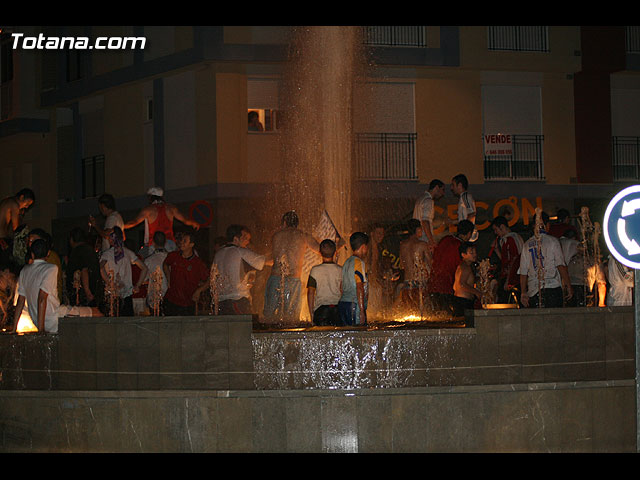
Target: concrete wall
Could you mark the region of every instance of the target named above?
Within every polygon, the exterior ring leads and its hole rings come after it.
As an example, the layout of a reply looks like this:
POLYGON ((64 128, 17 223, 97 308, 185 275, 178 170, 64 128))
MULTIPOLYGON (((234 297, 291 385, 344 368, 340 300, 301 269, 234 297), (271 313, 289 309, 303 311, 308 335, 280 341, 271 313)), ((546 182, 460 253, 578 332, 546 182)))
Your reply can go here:
POLYGON ((251 317, 166 317, 62 319, 58 336, 0 335, 0 452, 633 452, 636 448, 636 406, 634 320, 631 306, 583 309, 540 309, 467 312, 474 328, 372 330, 314 330, 282 332, 252 331, 251 317))
POLYGON ((313 452, 409 453, 417 452, 635 452, 635 388, 633 380, 611 382, 591 382, 465 387, 432 387, 395 389, 253 391, 177 391, 63 392, 5 391, 0 394, 0 452, 220 452, 288 453, 313 452))

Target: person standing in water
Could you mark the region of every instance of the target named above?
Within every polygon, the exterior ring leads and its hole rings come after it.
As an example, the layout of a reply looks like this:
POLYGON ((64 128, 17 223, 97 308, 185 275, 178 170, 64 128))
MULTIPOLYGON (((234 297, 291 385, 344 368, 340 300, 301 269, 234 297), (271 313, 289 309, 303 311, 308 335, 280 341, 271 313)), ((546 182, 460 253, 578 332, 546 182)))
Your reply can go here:
POLYGON ((268 319, 273 319, 279 311, 286 318, 295 321, 299 320, 302 305, 301 300, 302 293, 301 278, 305 253, 308 248, 320 257, 319 244, 312 236, 298 229, 299 219, 295 211, 289 211, 283 215, 281 228, 272 236, 272 247, 273 267, 265 289, 264 316, 268 319), (284 279, 284 291, 281 291, 281 284, 284 279), (284 299, 284 305, 281 305, 281 299, 284 299))
POLYGON ((362 232, 355 232, 350 237, 350 244, 353 255, 346 260, 343 266, 342 273, 342 294, 338 306, 341 320, 344 325, 353 326, 367 326, 368 284, 368 275, 364 259, 367 255, 369 239, 368 235, 362 232))

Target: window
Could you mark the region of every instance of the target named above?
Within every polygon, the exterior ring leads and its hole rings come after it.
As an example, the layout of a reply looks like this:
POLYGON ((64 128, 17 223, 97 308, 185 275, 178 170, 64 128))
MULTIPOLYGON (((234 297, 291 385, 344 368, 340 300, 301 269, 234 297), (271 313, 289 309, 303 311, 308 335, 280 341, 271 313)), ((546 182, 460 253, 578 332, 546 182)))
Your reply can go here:
POLYGON ((151 122, 153 119, 153 101, 152 97, 145 97, 145 122, 151 122))
POLYGON ((484 161, 485 179, 544 179, 543 160, 543 144, 541 110, 541 98, 540 87, 527 85, 483 85, 482 90, 484 161))
POLYGON ((522 51, 545 52, 549 52, 548 41, 548 26, 488 26, 488 50, 522 51))
POLYGON ((96 197, 104 193, 105 188, 104 183, 104 155, 99 155, 82 159, 82 173, 83 185, 82 198, 87 198, 96 197))
POLYGON ((76 50, 71 49, 67 51, 67 73, 66 77, 68 82, 78 80, 85 77, 86 53, 76 50))
POLYGON ((279 110, 279 81, 275 79, 265 78, 253 78, 248 80, 247 87, 248 111, 248 132, 274 132, 278 130, 279 123, 282 119, 279 110))
POLYGON ((612 146, 613 168, 613 180, 635 180, 640 179, 640 80, 622 75, 612 75, 611 82, 612 146))
POLYGON ((248 111, 248 132, 272 132, 278 129, 279 112, 277 110, 269 109, 250 109, 248 111))

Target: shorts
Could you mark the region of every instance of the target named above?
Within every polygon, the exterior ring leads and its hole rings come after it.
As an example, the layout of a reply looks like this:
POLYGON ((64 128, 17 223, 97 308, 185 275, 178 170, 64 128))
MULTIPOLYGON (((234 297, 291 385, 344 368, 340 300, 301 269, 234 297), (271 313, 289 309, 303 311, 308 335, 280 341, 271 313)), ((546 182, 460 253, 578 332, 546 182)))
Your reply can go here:
MULTIPOLYGON (((555 288, 551 288, 543 289, 542 293, 541 308, 563 308, 563 291, 562 287, 557 287, 555 288)), ((529 301, 529 307, 535 308, 539 306, 540 298, 539 294, 537 292, 529 301)))
POLYGON ((341 321, 344 326, 365 325, 361 318, 361 313, 357 302, 342 302, 342 301, 338 303, 338 309, 341 321))
POLYGON ((343 326, 343 325, 337 305, 321 305, 314 311, 313 316, 313 324, 317 326, 343 326))

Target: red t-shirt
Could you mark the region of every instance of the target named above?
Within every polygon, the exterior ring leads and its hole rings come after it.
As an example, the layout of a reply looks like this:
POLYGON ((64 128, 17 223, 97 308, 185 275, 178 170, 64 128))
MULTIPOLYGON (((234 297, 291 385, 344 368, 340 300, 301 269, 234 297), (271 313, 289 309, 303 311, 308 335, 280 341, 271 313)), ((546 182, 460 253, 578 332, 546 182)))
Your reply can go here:
POLYGON ((183 257, 181 253, 177 251, 173 251, 168 254, 164 262, 170 268, 169 287, 164 298, 168 301, 176 305, 183 306, 189 306, 193 305, 192 296, 199 284, 208 278, 209 272, 203 261, 195 253, 189 258, 183 257))
POLYGON ((156 231, 164 232, 167 240, 171 240, 175 242, 175 238, 173 232, 173 222, 170 221, 166 213, 166 204, 162 203, 154 204, 157 212, 157 216, 154 222, 149 222, 148 227, 148 245, 152 245, 153 241, 153 237, 156 231))
POLYGON ((461 261, 459 250, 462 241, 457 237, 453 235, 449 235, 442 238, 437 245, 434 251, 432 265, 432 270, 429 281, 429 292, 434 293, 453 294, 453 288, 456 270, 461 261))
POLYGON ((518 250, 518 246, 512 237, 507 237, 502 246, 501 251, 501 265, 499 279, 507 281, 508 286, 519 286, 519 276, 517 272, 519 267, 520 257, 520 253, 518 250))
POLYGON ((562 237, 566 232, 570 230, 574 231, 577 237, 578 232, 575 226, 570 224, 562 223, 553 223, 550 227, 549 234, 558 238, 562 237))

